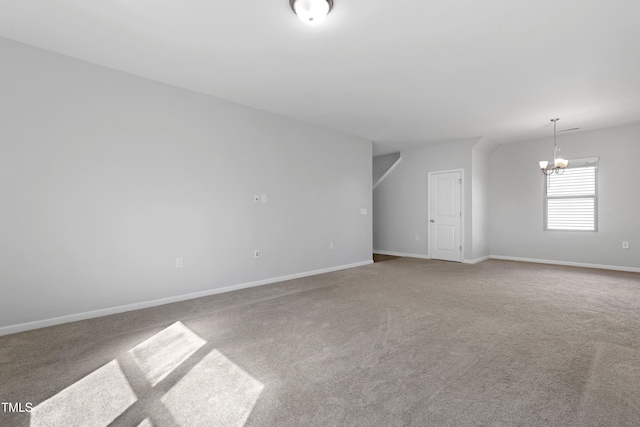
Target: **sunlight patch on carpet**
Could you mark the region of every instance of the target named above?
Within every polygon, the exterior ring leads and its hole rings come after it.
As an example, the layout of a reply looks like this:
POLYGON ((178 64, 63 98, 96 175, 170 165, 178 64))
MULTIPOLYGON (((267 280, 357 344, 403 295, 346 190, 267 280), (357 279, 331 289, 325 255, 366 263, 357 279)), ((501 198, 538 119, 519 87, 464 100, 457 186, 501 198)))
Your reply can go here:
POLYGON ((33 408, 30 423, 30 427, 71 426, 104 426, 109 424, 130 406, 136 402, 137 398, 121 369, 119 363, 114 360, 102 367, 33 408))
POLYGON ((227 358, 217 350, 213 350, 170 390, 166 394, 161 400, 167 409, 171 412, 177 423, 183 426, 201 425, 220 426, 243 426, 251 412, 265 386, 227 358))
POLYGON ((170 326, 133 348, 129 352, 153 388, 156 385, 207 342, 201 338, 180 322, 176 322, 170 326))
MULTIPOLYGON (((215 349, 202 357, 194 354, 207 343, 182 323, 176 322, 128 351, 137 366, 153 388, 183 363, 193 357, 192 363, 196 363, 186 374, 175 373, 182 376, 177 383, 162 396, 154 397, 170 412, 174 422, 183 427, 198 425, 209 426, 244 426, 265 386, 215 349)), ((137 382, 129 383, 126 375, 133 374, 127 370, 136 369, 134 365, 120 364, 114 360, 35 407, 30 414, 30 427, 71 426, 106 427, 129 410, 145 411, 143 416, 148 416, 136 427, 153 427, 152 418, 163 416, 154 412, 153 406, 145 407, 146 388, 140 385, 145 383, 142 378, 137 382), (135 388, 140 395, 136 396, 135 388)))

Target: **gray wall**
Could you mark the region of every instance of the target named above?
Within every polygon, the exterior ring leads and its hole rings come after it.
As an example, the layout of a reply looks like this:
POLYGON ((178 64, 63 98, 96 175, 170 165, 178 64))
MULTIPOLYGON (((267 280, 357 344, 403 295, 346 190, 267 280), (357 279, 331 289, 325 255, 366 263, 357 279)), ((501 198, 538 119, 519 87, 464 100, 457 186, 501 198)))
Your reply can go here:
POLYGON ((472 232, 472 148, 479 139, 470 139, 433 145, 401 152, 402 161, 373 192, 374 232, 374 251, 428 257, 428 173, 456 169, 464 169, 463 198, 464 223, 463 228, 463 260, 472 261, 474 256, 472 232), (420 241, 414 240, 417 234, 420 241))
POLYGON ((260 280, 370 262, 372 246, 371 215, 360 215, 360 207, 371 211, 372 149, 371 142, 79 61, 0 38, 2 96, 0 100, 0 192, 3 207, 0 213, 0 281, 2 289, 0 327, 242 284, 260 280), (267 204, 254 203, 253 194, 267 194, 267 204), (175 257, 184 257, 184 269, 175 269, 175 257), (254 249, 261 250, 261 258, 254 259, 254 249))
POLYGON ((471 230, 472 236, 472 254, 471 259, 476 260, 489 257, 490 251, 489 228, 489 209, 490 205, 489 192, 489 153, 485 152, 475 146, 472 150, 472 168, 471 172, 472 176, 472 186, 471 190, 472 194, 471 219, 472 226, 471 230))
POLYGON ((562 157, 571 159, 600 156, 598 175, 598 232, 543 231, 543 177, 538 168, 538 160, 552 160, 553 137, 526 142, 502 145, 490 156, 490 221, 491 255, 524 259, 545 260, 619 267, 640 268, 640 169, 637 164, 640 157, 640 125, 586 132, 559 134, 558 139, 562 157), (622 250, 622 241, 630 241, 630 250, 622 250))
POLYGON ((373 157, 373 172, 372 170, 373 178, 373 184, 375 185, 384 175, 390 168, 400 157, 400 152, 379 156, 373 157))

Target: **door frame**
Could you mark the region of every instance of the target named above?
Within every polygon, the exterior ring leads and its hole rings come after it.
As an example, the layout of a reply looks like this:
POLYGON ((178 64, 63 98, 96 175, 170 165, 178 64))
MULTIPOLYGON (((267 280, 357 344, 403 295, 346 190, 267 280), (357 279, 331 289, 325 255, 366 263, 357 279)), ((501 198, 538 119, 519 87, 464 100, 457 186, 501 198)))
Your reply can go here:
POLYGON ((466 216, 465 205, 465 189, 464 168, 454 169, 428 172, 427 195, 427 214, 426 218, 428 234, 427 235, 428 244, 427 253, 428 258, 431 259, 431 229, 429 219, 431 211, 431 194, 430 194, 432 175, 448 173, 459 172, 461 181, 460 190, 460 207, 461 211, 460 232, 460 243, 462 247, 460 254, 460 262, 463 263, 465 258, 464 256, 465 244, 465 232, 464 234, 465 227, 464 225, 466 216))

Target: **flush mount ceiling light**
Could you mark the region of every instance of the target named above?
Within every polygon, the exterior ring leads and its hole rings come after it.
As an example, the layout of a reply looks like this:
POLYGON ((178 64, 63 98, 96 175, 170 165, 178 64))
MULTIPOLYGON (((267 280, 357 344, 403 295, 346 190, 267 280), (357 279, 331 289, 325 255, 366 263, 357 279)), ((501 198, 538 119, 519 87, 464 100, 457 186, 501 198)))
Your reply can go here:
POLYGON ((333 0, 290 0, 290 5, 293 10, 301 21, 307 24, 313 25, 318 24, 323 21, 326 16, 331 10, 333 6, 333 0))
POLYGON ((561 174, 563 173, 569 162, 565 159, 557 157, 557 152, 561 150, 556 144, 556 125, 559 118, 555 118, 550 120, 554 123, 554 161, 552 167, 548 167, 548 161, 540 161, 539 164, 541 171, 546 175, 551 175, 552 173, 561 174))

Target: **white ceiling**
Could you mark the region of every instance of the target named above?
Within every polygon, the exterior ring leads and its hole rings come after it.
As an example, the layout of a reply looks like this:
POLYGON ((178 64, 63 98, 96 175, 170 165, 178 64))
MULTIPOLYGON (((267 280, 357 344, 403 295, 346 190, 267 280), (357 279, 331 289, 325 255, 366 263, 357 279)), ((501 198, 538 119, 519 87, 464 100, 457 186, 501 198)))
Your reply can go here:
POLYGON ((285 0, 1 0, 0 5, 0 36, 95 63, 372 140, 376 155, 425 144, 483 136, 501 144, 552 135, 551 117, 561 117, 558 129, 578 127, 585 130, 640 122, 640 2, 636 0, 438 0, 334 0, 334 9, 320 27, 309 27, 298 20, 285 0))

